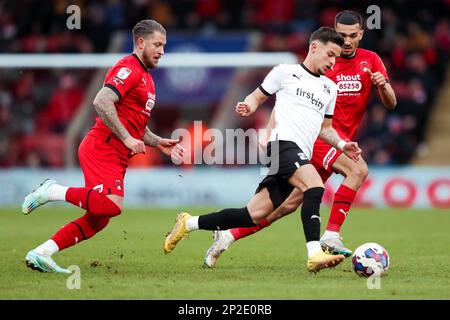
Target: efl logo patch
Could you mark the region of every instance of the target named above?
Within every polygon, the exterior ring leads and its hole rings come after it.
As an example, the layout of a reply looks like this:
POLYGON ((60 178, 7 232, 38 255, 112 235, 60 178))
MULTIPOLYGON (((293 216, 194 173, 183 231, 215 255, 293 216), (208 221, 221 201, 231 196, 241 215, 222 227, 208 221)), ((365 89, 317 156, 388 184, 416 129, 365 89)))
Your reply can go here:
POLYGON ((131 73, 132 72, 131 69, 124 67, 122 68, 118 71, 117 76, 120 79, 125 80, 131 73))

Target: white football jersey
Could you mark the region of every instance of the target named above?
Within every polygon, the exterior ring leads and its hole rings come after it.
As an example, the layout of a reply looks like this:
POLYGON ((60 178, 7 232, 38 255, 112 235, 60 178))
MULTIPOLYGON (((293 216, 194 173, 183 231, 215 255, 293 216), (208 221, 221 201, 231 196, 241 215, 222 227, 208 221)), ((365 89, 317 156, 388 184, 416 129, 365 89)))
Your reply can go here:
POLYGON ((267 95, 271 95, 276 93, 275 114, 275 127, 272 132, 269 141, 282 140, 291 141, 296 143, 310 160, 312 156, 313 146, 320 132, 324 117, 332 117, 337 95, 337 86, 333 81, 322 75, 318 75, 311 72, 302 64, 280 64, 272 69, 266 77, 260 87, 261 91, 267 95))

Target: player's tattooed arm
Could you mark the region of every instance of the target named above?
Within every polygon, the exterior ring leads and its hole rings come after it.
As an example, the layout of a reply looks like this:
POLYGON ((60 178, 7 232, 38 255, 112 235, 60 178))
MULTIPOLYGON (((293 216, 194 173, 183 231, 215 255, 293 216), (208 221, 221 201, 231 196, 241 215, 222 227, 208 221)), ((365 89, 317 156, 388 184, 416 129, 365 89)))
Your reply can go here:
POLYGON ((145 131, 143 137, 143 141, 146 145, 158 148, 162 153, 166 155, 171 156, 172 160, 175 164, 181 164, 183 160, 185 153, 185 149, 179 144, 183 138, 174 139, 162 138, 155 134, 146 126, 145 131))
POLYGON ((136 139, 130 135, 126 128, 124 127, 119 118, 114 103, 119 100, 119 96, 111 89, 107 87, 103 87, 98 93, 94 100, 93 104, 99 116, 104 123, 112 132, 117 138, 121 140, 124 145, 129 149, 132 155, 146 152, 145 145, 143 141, 136 139))
POLYGON ((98 93, 94 99, 93 104, 97 113, 106 126, 111 130, 116 137, 123 141, 130 136, 130 135, 119 119, 116 108, 114 103, 118 101, 119 99, 118 95, 111 89, 107 87, 103 87, 98 93))
POLYGON ((349 141, 347 142, 341 139, 337 132, 332 127, 332 122, 331 118, 325 118, 325 119, 322 125, 321 132, 319 133, 319 137, 326 142, 340 150, 349 158, 356 162, 359 161, 362 152, 357 143, 358 142, 349 141))
POLYGON ((145 132, 143 138, 144 143, 149 146, 156 147, 158 146, 159 142, 162 138, 155 134, 147 127, 146 126, 145 132))
POLYGON ((327 143, 333 146, 334 147, 341 149, 339 145, 340 142, 343 141, 332 126, 331 127, 332 120, 329 118, 325 118, 320 132, 319 137, 327 143))

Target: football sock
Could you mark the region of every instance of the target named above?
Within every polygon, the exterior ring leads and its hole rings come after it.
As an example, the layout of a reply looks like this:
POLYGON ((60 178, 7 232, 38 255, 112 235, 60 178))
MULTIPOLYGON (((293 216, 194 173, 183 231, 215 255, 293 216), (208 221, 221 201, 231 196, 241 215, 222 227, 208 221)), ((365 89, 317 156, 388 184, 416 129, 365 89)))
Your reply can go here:
POLYGON ((310 258, 316 254, 317 252, 322 251, 322 249, 319 241, 309 241, 311 242, 307 242, 306 245, 308 254, 308 258, 310 258))
POLYGON ((246 237, 255 233, 270 225, 270 223, 265 217, 260 223, 253 227, 249 227, 245 228, 241 227, 242 228, 236 228, 230 229, 230 231, 234 239, 234 240, 238 240, 242 238, 246 237))
POLYGON ((225 209, 221 211, 200 216, 198 222, 199 229, 208 230, 226 230, 231 228, 242 227, 246 227, 255 226, 255 225, 248 211, 247 207, 237 209, 225 209))
POLYGON ((54 241, 50 239, 45 242, 34 249, 35 250, 32 250, 41 255, 50 256, 59 251, 59 248, 55 242, 56 241, 54 241))
POLYGON ((49 200, 54 201, 59 201, 57 200, 64 201, 66 198, 66 193, 69 187, 63 186, 60 185, 55 183, 50 186, 48 190, 48 195, 49 200))
POLYGON ((198 230, 199 228, 198 224, 199 216, 194 216, 190 218, 186 221, 186 227, 189 232, 191 231, 198 230))
POLYGON ((99 193, 95 190, 87 188, 76 188, 70 187, 67 191, 65 200, 90 212, 91 214, 100 216, 109 217, 117 216, 121 213, 121 209, 111 200, 106 196, 99 193))
POLYGON ((331 231, 338 232, 339 234, 342 225, 355 198, 357 191, 353 190, 342 184, 339 188, 335 194, 333 203, 331 211, 326 230, 331 231))
POLYGON ((105 217, 94 215, 90 212, 86 212, 83 216, 73 221, 68 223, 55 233, 55 235, 51 238, 56 244, 61 251, 66 248, 74 245, 77 243, 90 238, 103 229, 107 225, 109 221, 109 217, 105 217))
POLYGON ((320 206, 322 197, 324 192, 324 188, 320 187, 315 187, 304 191, 304 201, 301 210, 301 216, 306 242, 314 241, 318 241, 320 237, 320 206))
POLYGON ((326 229, 322 237, 320 238, 323 239, 332 239, 339 238, 339 236, 340 236, 338 232, 331 231, 327 230, 326 229))

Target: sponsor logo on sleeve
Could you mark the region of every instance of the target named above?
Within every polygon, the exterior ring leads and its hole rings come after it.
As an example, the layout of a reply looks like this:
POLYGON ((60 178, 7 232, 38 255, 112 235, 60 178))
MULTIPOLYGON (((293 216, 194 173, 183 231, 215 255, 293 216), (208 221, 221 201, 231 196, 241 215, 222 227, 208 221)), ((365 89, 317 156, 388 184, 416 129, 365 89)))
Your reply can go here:
POLYGON ((156 98, 156 96, 150 92, 147 93, 148 99, 146 103, 144 111, 143 109, 142 111, 145 115, 149 116, 155 104, 156 98))
POLYGON ((124 67, 123 67, 118 71, 117 76, 118 78, 124 80, 131 74, 132 70, 128 68, 124 67))

